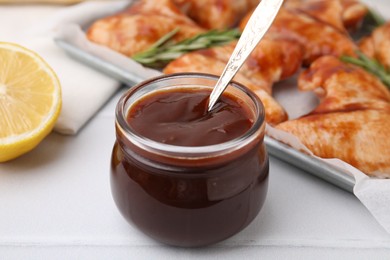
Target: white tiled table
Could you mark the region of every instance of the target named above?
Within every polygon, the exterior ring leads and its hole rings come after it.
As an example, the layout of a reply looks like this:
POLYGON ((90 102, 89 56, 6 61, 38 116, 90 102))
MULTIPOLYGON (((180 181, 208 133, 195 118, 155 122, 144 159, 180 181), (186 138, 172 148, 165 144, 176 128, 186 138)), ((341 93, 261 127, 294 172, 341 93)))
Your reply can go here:
POLYGON ((239 234, 217 245, 200 249, 180 249, 162 245, 150 239, 128 225, 117 210, 111 196, 109 184, 109 166, 111 150, 114 140, 114 108, 119 96, 117 94, 77 136, 64 136, 53 133, 32 152, 13 161, 0 165, 0 259, 199 259, 200 257, 214 259, 233 259, 245 257, 252 259, 341 259, 390 259, 390 235, 384 232, 368 212, 354 196, 283 162, 271 157, 270 185, 267 199, 264 207, 254 222, 239 234))
MULTIPOLYGON (((264 207, 255 221, 242 232, 227 240, 214 246, 198 249, 182 249, 165 246, 155 242, 127 224, 117 211, 111 196, 109 184, 109 165, 112 146, 114 142, 114 108, 119 96, 117 95, 95 116, 77 136, 64 136, 54 133, 47 138, 32 152, 13 161, 0 165, 0 259, 225 259, 390 259, 390 235, 384 232, 365 208, 354 196, 281 161, 271 157, 270 185, 267 199, 264 207)), ((0 33, 18 32, 24 28, 20 25, 6 25, 7 11, 2 9, 0 33)), ((24 7, 6 7, 10 9, 20 8, 20 18, 27 24, 35 21, 29 16, 31 10, 24 7)), ((53 12, 60 7, 50 7, 45 10, 39 9, 43 16, 53 12)), ((378 0, 382 6, 390 7, 384 0, 378 0)))

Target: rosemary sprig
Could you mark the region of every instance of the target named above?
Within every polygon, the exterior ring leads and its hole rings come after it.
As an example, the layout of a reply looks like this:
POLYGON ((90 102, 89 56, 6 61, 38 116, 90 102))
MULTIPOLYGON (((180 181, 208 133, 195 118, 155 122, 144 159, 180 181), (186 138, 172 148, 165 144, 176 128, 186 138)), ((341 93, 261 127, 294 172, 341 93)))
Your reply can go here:
POLYGON ((369 8, 368 11, 367 15, 369 19, 369 20, 373 21, 373 22, 377 28, 378 27, 383 25, 387 22, 386 21, 383 16, 378 13, 371 8, 369 8))
POLYGON ((199 34, 191 38, 178 42, 173 42, 172 38, 179 32, 180 28, 176 28, 161 38, 147 50, 136 54, 131 58, 134 60, 148 67, 157 68, 161 68, 171 61, 190 51, 198 50, 226 44, 240 37, 240 32, 236 29, 225 30, 221 31, 213 30, 199 34))
POLYGON ((383 65, 376 60, 368 57, 361 52, 356 50, 357 58, 345 55, 341 57, 341 61, 348 63, 353 64, 362 68, 378 77, 390 90, 390 71, 386 69, 383 65))
POLYGON ((367 13, 360 28, 356 30, 351 31, 351 35, 353 39, 357 41, 369 35, 377 28, 385 24, 387 22, 386 21, 381 14, 380 14, 372 8, 369 8, 367 13))
POLYGON ((381 15, 373 9, 369 8, 367 13, 363 21, 362 27, 361 27, 359 31, 353 33, 357 35, 357 39, 359 39, 366 36, 371 33, 377 28, 385 24, 386 22, 382 15, 381 15))

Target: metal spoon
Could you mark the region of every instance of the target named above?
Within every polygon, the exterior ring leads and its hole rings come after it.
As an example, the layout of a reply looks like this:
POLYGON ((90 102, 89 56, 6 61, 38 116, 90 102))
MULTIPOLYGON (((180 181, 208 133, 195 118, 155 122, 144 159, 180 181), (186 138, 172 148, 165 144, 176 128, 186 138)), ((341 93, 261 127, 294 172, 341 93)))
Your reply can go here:
POLYGON ((216 84, 210 96, 208 107, 208 111, 211 111, 213 107, 234 76, 238 71, 265 34, 275 18, 284 0, 262 0, 253 13, 250 18, 228 62, 222 74, 216 84))

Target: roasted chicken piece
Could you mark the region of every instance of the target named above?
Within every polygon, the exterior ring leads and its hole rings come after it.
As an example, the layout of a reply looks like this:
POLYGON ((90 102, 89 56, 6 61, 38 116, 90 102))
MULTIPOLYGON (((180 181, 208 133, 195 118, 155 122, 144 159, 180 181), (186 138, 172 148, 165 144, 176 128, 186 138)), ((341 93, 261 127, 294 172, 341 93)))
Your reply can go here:
POLYGON ((246 14, 249 11, 255 7, 259 4, 260 0, 173 0, 178 7, 186 14, 202 27, 209 29, 223 29, 232 27, 238 24, 238 23, 246 14))
POLYGON ((134 4, 128 9, 121 13, 96 21, 89 29, 87 33, 88 39, 94 42, 108 47, 125 55, 130 56, 147 49, 164 35, 179 27, 180 31, 174 36, 173 40, 179 41, 196 35, 205 31, 183 14, 180 11, 170 0, 143 0, 134 4))
POLYGON ((390 94, 386 87, 375 77, 362 69, 343 63, 334 57, 327 56, 319 59, 312 64, 309 70, 303 72, 299 79, 299 88, 305 90, 314 90, 323 97, 318 107, 311 113, 300 118, 282 123, 276 126, 277 128, 293 134, 316 155, 323 158, 338 158, 356 167, 371 176, 390 177, 390 140, 388 136, 388 130, 390 126, 390 94))
POLYGON ((277 126, 277 128, 291 133, 296 136, 316 155, 323 158, 338 158, 346 162, 359 169, 368 175, 373 176, 390 178, 390 154, 388 132, 390 128, 390 112, 383 112, 375 110, 358 110, 349 112, 342 112, 317 115, 311 115, 295 120, 285 122, 277 126))
POLYGON ((309 64, 321 56, 328 55, 340 56, 344 54, 354 56, 357 47, 349 36, 346 35, 326 24, 316 20, 306 15, 294 10, 288 10, 283 8, 277 17, 270 29, 271 37, 294 40, 304 46, 305 52, 304 63, 309 64))
POLYGON ((326 23, 343 32, 347 30, 356 29, 362 22, 368 10, 366 6, 357 0, 289 0, 285 2, 285 7, 292 9, 298 10, 322 22, 326 23))
MULTIPOLYGON (((297 43, 303 46, 305 50, 304 61, 304 65, 308 65, 321 56, 328 55, 340 56, 344 54, 352 56, 355 56, 356 45, 349 36, 327 24, 319 21, 297 10, 282 7, 274 22, 265 37, 277 40, 286 39, 297 43)), ((240 26, 243 29, 249 19, 249 15, 243 19, 240 26)))
POLYGON ((358 0, 340 0, 341 3, 343 8, 342 17, 345 28, 349 30, 353 30, 358 28, 361 24, 362 23, 364 18, 367 14, 368 13, 368 9, 366 5, 358 0))
MULTIPOLYGON (((294 74, 300 68, 303 52, 299 45, 286 41, 275 41, 266 39, 262 41, 252 53, 234 79, 238 82, 248 87, 258 94, 265 106, 266 120, 269 124, 273 125, 281 122, 287 120, 287 115, 283 108, 275 101, 271 95, 273 83, 286 78, 294 74)), ((234 49, 235 43, 229 45, 202 50, 186 54, 172 62, 164 69, 164 73, 189 72, 200 72, 220 75, 228 61, 229 58, 234 49)))
POLYGON ((322 101, 311 114, 368 109, 383 110, 389 110, 390 102, 390 92, 378 78, 360 68, 350 66, 345 64, 338 59, 330 56, 325 56, 313 63, 309 70, 304 71, 299 78, 298 85, 300 90, 312 90, 320 97, 325 97, 322 101))
POLYGON ((362 52, 368 56, 377 60, 382 64, 388 69, 390 69, 390 21, 384 25, 374 30, 372 34, 361 41, 359 45, 362 52))
POLYGON ((342 32, 346 31, 342 18, 343 14, 343 7, 340 0, 290 0, 285 3, 284 7, 288 9, 297 10, 319 21, 330 25, 342 32))

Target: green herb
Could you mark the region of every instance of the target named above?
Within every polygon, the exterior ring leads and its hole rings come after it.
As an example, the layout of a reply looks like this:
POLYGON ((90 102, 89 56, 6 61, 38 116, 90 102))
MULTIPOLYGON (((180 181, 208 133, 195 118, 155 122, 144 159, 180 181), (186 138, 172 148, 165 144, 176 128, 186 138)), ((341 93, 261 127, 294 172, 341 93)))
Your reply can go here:
POLYGON ((341 59, 344 62, 348 63, 353 64, 362 68, 378 77, 390 90, 390 71, 386 69, 383 65, 376 60, 368 57, 358 50, 356 53, 358 57, 357 58, 349 56, 342 56, 341 59))
POLYGON ((380 26, 384 25, 386 22, 385 18, 378 13, 372 9, 368 9, 368 11, 365 17, 364 18, 363 23, 361 29, 357 32, 354 33, 358 35, 357 39, 359 39, 373 33, 371 32, 380 26))
POLYGON ((223 45, 239 38, 240 34, 239 30, 235 29, 219 31, 215 30, 208 31, 208 32, 199 34, 191 38, 179 42, 175 42, 171 39, 181 30, 177 27, 176 29, 168 33, 161 38, 147 50, 136 54, 131 58, 148 67, 157 68, 161 68, 171 61, 188 52, 201 49, 210 48, 210 47, 223 45))
POLYGON ((386 20, 378 13, 372 9, 368 9, 368 11, 363 21, 362 26, 358 29, 360 30, 354 30, 350 32, 353 39, 357 41, 369 35, 377 28, 385 24, 386 20))
POLYGON ((374 25, 377 27, 384 25, 386 22, 386 20, 378 13, 372 9, 369 9, 367 15, 368 19, 372 21, 373 21, 374 25))

